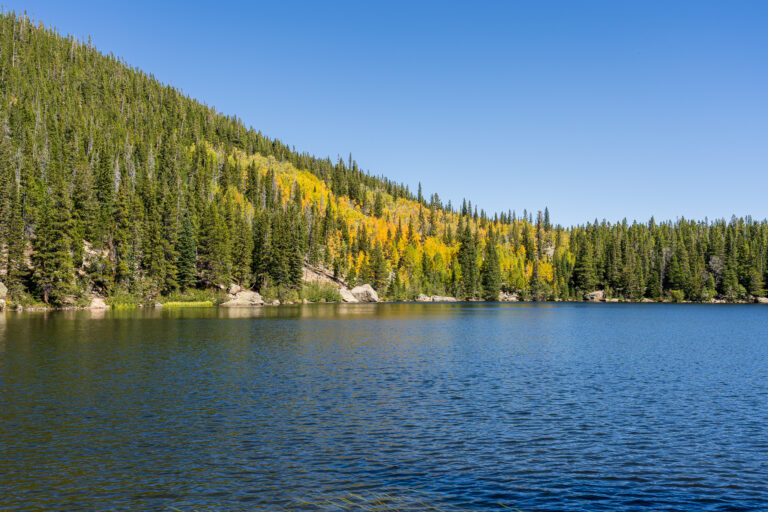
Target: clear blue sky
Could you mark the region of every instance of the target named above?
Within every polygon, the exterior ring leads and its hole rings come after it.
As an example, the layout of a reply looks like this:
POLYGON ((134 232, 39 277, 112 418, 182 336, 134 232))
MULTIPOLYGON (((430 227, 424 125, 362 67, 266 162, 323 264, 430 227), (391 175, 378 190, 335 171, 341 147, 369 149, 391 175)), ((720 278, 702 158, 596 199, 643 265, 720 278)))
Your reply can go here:
POLYGON ((242 2, 69 2, 32 0, 3 2, 7 10, 26 11, 37 20, 82 38, 92 35, 94 44, 223 112, 238 115, 247 124, 300 149, 322 156, 352 155, 364 168, 414 186, 421 180, 426 191, 457 202, 464 196, 489 211, 551 208, 554 222, 573 224, 595 219, 711 218, 750 214, 761 219, 768 216, 768 1, 529 1, 451 4, 447 2, 242 2))

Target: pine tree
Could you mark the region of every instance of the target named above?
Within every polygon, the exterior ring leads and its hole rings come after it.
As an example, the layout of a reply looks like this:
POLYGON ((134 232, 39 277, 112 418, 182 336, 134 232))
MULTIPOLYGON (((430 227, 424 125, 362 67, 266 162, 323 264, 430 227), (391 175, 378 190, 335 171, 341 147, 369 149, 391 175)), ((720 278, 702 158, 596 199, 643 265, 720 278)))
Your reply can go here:
POLYGON ((589 239, 582 241, 576 260, 573 276, 574 286, 584 292, 588 292, 594 290, 597 285, 597 281, 594 257, 594 249, 589 239))
POLYGON ((385 260, 381 244, 377 241, 374 247, 370 260, 370 267, 369 274, 374 288, 378 290, 383 290, 386 288, 388 275, 386 260, 385 260))
POLYGON ((463 295, 468 298, 474 298, 477 291, 476 286, 478 279, 477 256, 475 241, 470 229, 469 224, 467 224, 464 229, 461 235, 459 248, 457 257, 461 270, 461 284, 463 295))
POLYGON ((252 223, 253 250, 252 255, 252 273, 255 289, 260 289, 265 283, 268 274, 271 248, 270 248, 269 223, 266 214, 262 212, 257 212, 252 223))
POLYGON ((71 222, 70 209, 64 188, 64 184, 59 181, 55 184, 51 199, 43 202, 40 214, 40 222, 36 229, 33 259, 35 280, 43 302, 55 305, 63 305, 69 301, 69 297, 74 291, 74 270, 72 260, 70 238, 71 222))
POLYGON ((194 225, 188 212, 184 216, 181 230, 178 242, 178 252, 179 256, 178 263, 178 281, 179 287, 183 290, 194 287, 197 281, 196 256, 196 238, 194 225))
POLYGON ((228 243, 229 235, 227 227, 215 202, 211 202, 206 209, 202 222, 198 244, 198 252, 201 280, 206 284, 226 288, 231 280, 231 266, 230 251, 228 243))
POLYGON ((377 217, 381 218, 383 214, 383 197, 380 192, 376 192, 375 197, 373 208, 373 215, 377 217))
POLYGON ((499 259, 496 244, 496 237, 493 231, 490 231, 486 241, 485 254, 481 270, 481 275, 483 295, 484 300, 493 301, 499 300, 498 299, 501 288, 501 272, 499 259))
POLYGON ((18 196, 18 187, 14 180, 10 189, 9 205, 11 209, 9 213, 7 247, 7 258, 6 267, 7 271, 6 280, 6 284, 11 296, 16 298, 24 291, 27 274, 24 252, 27 244, 27 240, 25 232, 23 214, 20 200, 18 196))
POLYGON ((233 239, 232 246, 232 273, 234 281, 240 284, 248 286, 252 281, 252 261, 254 244, 251 226, 249 224, 244 212, 235 212, 232 234, 233 239))

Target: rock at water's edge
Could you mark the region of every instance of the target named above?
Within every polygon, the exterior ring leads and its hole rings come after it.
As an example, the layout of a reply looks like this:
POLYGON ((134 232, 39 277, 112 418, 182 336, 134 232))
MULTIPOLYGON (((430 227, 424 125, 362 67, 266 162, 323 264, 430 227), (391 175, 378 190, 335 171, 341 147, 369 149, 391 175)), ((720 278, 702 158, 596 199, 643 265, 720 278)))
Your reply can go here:
POLYGON ((768 297, 757 297, 755 300, 756 303, 761 304, 768 304, 768 297))
POLYGON ((504 292, 503 291, 499 293, 498 301, 503 302, 515 302, 519 301, 519 298, 517 294, 504 292))
POLYGON ((358 301, 363 302, 379 302, 379 298, 377 292, 368 284, 363 284, 365 285, 358 286, 352 289, 351 292, 358 301))
POLYGON ((96 296, 97 297, 93 297, 89 305, 89 309, 109 309, 110 306, 106 304, 104 298, 96 296))
POLYGON ((424 294, 419 294, 415 300, 418 302, 432 302, 433 300, 433 298, 424 294))
POLYGON ((602 290, 597 290, 584 295, 584 300, 592 302, 600 302, 605 300, 605 292, 602 290))
POLYGON ((434 295, 430 297, 432 303, 433 302, 457 302, 457 300, 455 297, 445 296, 440 296, 434 295))
POLYGON ((249 290, 242 290, 235 293, 231 300, 228 301, 221 304, 221 306, 228 307, 249 307, 260 306, 264 304, 264 302, 260 294, 257 292, 249 290))
POLYGON ((352 293, 347 287, 343 287, 339 289, 339 292, 343 302, 348 303, 355 303, 360 302, 352 293))
POLYGON ((1 281, 0 283, 0 298, 5 298, 7 295, 7 288, 1 281))

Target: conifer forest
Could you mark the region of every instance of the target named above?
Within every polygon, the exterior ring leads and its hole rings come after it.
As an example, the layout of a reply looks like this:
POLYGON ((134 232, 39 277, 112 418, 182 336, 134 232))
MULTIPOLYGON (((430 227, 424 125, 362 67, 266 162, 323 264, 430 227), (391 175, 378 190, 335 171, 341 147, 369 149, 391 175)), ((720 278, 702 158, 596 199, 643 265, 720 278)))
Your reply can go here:
POLYGON ((566 228, 551 220, 549 210, 486 212, 468 200, 456 204, 363 170, 351 156, 334 160, 302 153, 198 102, 114 56, 102 54, 91 45, 32 22, 27 17, 6 12, 0 21, 0 280, 7 286, 9 302, 18 304, 77 305, 97 294, 114 302, 145 303, 162 298, 221 292, 234 284, 288 301, 305 296, 304 268, 321 269, 349 286, 368 283, 386 300, 411 300, 422 294, 497 301, 502 293, 525 301, 580 300, 588 293, 599 290, 607 297, 627 300, 746 301, 764 295, 768 274, 768 222, 749 218, 627 222, 592 221, 566 228))

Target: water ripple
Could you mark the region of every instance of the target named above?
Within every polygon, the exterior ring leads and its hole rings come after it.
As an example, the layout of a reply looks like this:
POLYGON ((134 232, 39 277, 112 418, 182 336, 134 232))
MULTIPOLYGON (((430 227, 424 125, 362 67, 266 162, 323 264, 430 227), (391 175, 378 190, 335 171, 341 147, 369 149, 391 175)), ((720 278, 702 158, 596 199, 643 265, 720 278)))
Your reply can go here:
POLYGON ((94 317, 87 312, 0 315, 0 508, 4 510, 412 510, 629 511, 655 509, 674 511, 768 510, 768 309, 757 307, 717 307, 682 305, 559 305, 415 304, 411 305, 323 305, 253 310, 115 311, 94 317))

